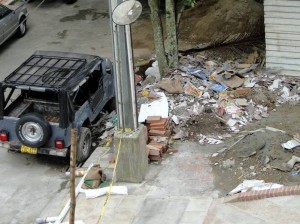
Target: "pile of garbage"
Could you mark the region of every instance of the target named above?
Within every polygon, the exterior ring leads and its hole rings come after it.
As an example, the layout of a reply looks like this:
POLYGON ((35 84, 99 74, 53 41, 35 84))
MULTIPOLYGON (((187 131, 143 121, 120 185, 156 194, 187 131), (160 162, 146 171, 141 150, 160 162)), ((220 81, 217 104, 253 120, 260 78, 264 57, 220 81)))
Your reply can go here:
POLYGON ((173 139, 190 140, 196 140, 200 143, 219 144, 223 142, 224 138, 231 137, 231 133, 239 133, 243 126, 251 122, 260 120, 268 117, 271 110, 276 110, 276 107, 283 103, 298 104, 300 101, 300 80, 296 78, 281 77, 276 75, 276 71, 268 71, 263 68, 263 64, 257 53, 256 51, 244 60, 220 62, 211 60, 201 55, 193 55, 182 56, 180 60, 180 69, 171 71, 166 78, 160 80, 157 62, 154 62, 151 67, 145 71, 146 79, 139 82, 138 89, 138 104, 142 107, 146 104, 159 100, 163 89, 168 102, 168 112, 167 116, 172 118, 175 132, 173 139))

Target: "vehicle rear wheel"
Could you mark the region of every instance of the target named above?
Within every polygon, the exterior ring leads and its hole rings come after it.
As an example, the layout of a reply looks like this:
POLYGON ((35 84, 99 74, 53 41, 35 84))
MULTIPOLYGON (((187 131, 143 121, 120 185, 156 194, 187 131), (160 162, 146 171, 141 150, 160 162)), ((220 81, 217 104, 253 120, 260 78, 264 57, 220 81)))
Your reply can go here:
POLYGON ((82 162, 86 161, 89 156, 91 152, 92 138, 91 132, 89 128, 82 127, 81 129, 80 127, 80 134, 78 142, 77 151, 77 162, 82 162))
POLYGON ((21 18, 19 22, 19 25, 17 33, 18 37, 23 37, 26 33, 27 29, 26 22, 26 17, 24 16, 22 17, 21 18))
POLYGON ((47 141, 49 138, 51 134, 51 128, 49 123, 44 119, 42 115, 35 113, 28 113, 23 116, 17 121, 16 126, 16 134, 21 143, 27 146, 34 147, 40 147, 44 145, 47 141))

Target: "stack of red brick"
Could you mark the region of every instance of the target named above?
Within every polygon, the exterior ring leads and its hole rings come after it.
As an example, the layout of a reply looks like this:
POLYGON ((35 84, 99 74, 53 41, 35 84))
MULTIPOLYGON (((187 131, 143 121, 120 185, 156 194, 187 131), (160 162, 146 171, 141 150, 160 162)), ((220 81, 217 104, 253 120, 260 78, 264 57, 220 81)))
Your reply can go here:
POLYGON ((172 132, 171 129, 171 119, 169 118, 162 118, 159 116, 148 116, 146 120, 146 124, 148 132, 148 136, 147 149, 148 156, 151 161, 159 161, 162 156, 162 154, 166 152, 168 150, 168 146, 169 138, 172 132))

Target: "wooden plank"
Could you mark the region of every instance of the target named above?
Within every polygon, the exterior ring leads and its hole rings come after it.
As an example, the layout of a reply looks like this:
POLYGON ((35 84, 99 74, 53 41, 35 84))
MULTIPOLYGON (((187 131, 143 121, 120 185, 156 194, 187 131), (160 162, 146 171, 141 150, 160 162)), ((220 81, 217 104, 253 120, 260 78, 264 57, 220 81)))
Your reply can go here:
POLYGON ((300 39, 300 34, 283 33, 274 32, 276 33, 274 33, 268 32, 264 35, 266 35, 266 39, 273 39, 286 41, 287 40, 292 40, 299 41, 300 39))
POLYGON ((268 15, 268 13, 285 12, 292 13, 300 13, 300 7, 292 7, 278 6, 274 5, 270 6, 266 5, 265 7, 264 5, 264 9, 265 15, 268 15))
POLYGON ((271 33, 278 32, 283 32, 296 34, 300 34, 300 26, 290 25, 276 25, 266 24, 265 29, 266 34, 268 32, 273 32, 271 33))
POLYGON ((294 65, 300 65, 299 60, 299 59, 288 58, 278 57, 270 57, 272 56, 266 58, 266 60, 267 63, 281 64, 294 65))
POLYGON ((300 46, 290 46, 274 45, 266 44, 266 50, 269 51, 273 51, 288 52, 296 52, 300 53, 300 46))
POLYGON ((300 59, 300 52, 283 52, 271 51, 267 51, 266 53, 267 57, 280 57, 299 59, 298 60, 300 59))
MULTIPOLYGON (((282 25, 289 25, 300 26, 300 19, 293 18, 293 19, 276 18, 266 18, 265 16, 265 24, 282 25)), ((276 15, 275 13, 274 15, 276 15)))
POLYGON ((284 12, 268 13, 270 12, 266 13, 265 14, 265 18, 279 18, 294 19, 300 19, 300 14, 294 13, 284 12))
POLYGON ((264 0, 264 6, 275 6, 273 5, 281 6, 285 6, 300 7, 300 1, 296 0, 297 1, 281 0, 264 0))

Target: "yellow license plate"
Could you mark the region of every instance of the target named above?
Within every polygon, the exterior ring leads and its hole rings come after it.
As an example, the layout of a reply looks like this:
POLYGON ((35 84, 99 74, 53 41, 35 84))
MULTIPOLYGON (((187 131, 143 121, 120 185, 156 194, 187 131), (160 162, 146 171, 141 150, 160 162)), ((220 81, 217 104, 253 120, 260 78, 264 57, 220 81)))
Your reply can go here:
POLYGON ((21 152, 24 153, 33 154, 37 154, 37 148, 34 148, 22 145, 21 148, 21 152))

